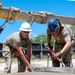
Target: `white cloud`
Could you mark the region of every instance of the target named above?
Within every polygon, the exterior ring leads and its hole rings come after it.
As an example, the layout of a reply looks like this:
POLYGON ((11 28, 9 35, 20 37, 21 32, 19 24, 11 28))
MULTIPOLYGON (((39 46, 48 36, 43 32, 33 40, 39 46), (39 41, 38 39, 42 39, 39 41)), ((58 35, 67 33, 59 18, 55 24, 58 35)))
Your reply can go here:
POLYGON ((32 38, 33 38, 39 35, 35 34, 37 33, 31 32, 30 32, 31 39, 32 38))
POLYGON ((75 1, 75 0, 66 0, 69 1, 75 1))
POLYGON ((34 35, 34 37, 37 37, 39 35, 34 35))

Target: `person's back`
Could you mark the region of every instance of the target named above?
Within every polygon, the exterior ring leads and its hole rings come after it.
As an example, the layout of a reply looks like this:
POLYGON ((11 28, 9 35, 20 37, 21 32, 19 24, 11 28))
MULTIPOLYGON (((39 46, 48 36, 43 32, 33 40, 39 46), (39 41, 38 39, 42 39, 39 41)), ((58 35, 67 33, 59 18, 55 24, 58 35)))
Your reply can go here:
POLYGON ((9 36, 7 37, 4 43, 4 44, 8 44, 9 45, 13 48, 15 48, 15 46, 22 46, 28 43, 30 43, 31 39, 30 37, 27 38, 23 40, 20 36, 20 32, 15 32, 13 33, 9 36))

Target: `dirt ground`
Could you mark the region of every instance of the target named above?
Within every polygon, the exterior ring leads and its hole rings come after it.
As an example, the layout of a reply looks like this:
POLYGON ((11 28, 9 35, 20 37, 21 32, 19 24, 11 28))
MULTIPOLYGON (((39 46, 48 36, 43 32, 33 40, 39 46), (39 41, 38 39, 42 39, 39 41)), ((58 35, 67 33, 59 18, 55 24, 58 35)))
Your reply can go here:
MULTIPOLYGON (((37 67, 52 67, 52 63, 50 59, 50 61, 47 61, 47 59, 42 60, 41 58, 40 60, 38 59, 36 60, 32 60, 31 63, 34 68, 34 66, 37 67)), ((12 65, 11 72, 13 73, 17 73, 17 72, 18 68, 17 70, 18 65, 17 67, 17 62, 13 62, 12 65)), ((5 63, 1 63, 0 66, 0 74, 2 74, 4 69, 5 63)), ((72 60, 73 64, 73 67, 75 67, 75 59, 72 60)))
POLYGON ((63 73, 59 73, 47 72, 25 72, 23 73, 16 73, 4 74, 0 74, 1 75, 64 75, 62 74, 67 75, 73 75, 75 74, 63 73))

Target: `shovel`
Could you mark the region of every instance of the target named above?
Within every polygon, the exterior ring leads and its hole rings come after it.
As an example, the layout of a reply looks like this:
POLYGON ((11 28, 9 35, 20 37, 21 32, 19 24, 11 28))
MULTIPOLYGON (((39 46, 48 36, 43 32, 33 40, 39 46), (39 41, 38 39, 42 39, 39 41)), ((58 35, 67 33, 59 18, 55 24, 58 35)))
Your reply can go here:
MULTIPOLYGON (((64 68, 65 66, 65 65, 62 60, 58 57, 55 58, 61 63, 64 68)), ((47 47, 51 54, 54 55, 55 53, 48 47, 47 47)))

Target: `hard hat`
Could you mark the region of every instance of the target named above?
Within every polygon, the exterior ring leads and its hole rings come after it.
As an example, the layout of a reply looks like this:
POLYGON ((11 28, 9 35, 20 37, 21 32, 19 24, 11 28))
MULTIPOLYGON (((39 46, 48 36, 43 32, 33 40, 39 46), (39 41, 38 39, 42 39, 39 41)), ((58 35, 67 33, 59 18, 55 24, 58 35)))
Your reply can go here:
POLYGON ((48 24, 48 28, 50 31, 51 32, 55 32, 59 27, 59 23, 57 19, 55 18, 51 18, 50 20, 49 18, 48 24))
POLYGON ((24 31, 32 31, 32 30, 29 23, 25 22, 23 24, 22 22, 21 28, 20 26, 19 30, 24 31))

